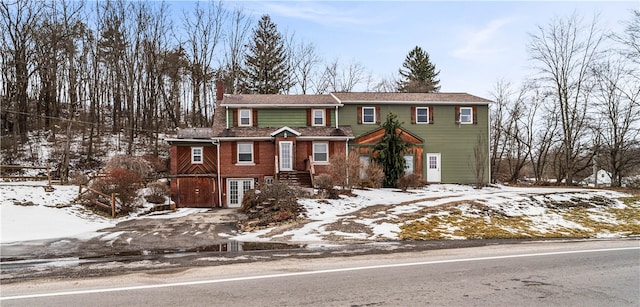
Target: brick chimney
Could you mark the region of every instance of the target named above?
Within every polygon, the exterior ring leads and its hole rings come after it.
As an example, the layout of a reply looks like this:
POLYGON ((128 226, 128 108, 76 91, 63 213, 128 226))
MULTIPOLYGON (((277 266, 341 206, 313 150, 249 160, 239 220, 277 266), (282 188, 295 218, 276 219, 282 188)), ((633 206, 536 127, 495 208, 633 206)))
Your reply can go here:
POLYGON ((223 99, 224 95, 224 82, 219 80, 217 81, 216 82, 216 102, 220 102, 223 99))

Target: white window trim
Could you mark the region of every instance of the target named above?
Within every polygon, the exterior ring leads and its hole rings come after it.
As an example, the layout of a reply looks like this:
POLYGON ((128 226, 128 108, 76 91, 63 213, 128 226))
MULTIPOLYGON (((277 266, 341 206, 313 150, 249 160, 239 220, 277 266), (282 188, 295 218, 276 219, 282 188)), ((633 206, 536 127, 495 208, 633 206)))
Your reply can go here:
POLYGON ((415 110, 415 120, 416 124, 429 124, 429 108, 427 107, 416 107, 415 110), (418 111, 420 110, 426 110, 426 121, 421 121, 419 120, 418 111))
POLYGON ((312 122, 312 126, 325 126, 326 124, 326 113, 324 109, 312 109, 311 112, 312 117, 311 122, 312 122), (315 123, 316 117, 315 115, 316 111, 319 111, 321 115, 322 123, 320 124, 315 123))
POLYGON ((329 146, 328 142, 314 142, 312 146, 313 146, 312 152, 312 156, 315 164, 321 164, 319 165, 325 164, 329 164, 329 146), (326 160, 327 161, 317 161, 315 157, 316 157, 316 145, 324 145, 324 146, 326 150, 325 152, 327 157, 326 160))
POLYGON ((239 109, 238 112, 238 125, 241 126, 246 127, 251 126, 253 125, 252 110, 250 109, 239 109), (249 123, 247 124, 243 124, 242 121, 243 118, 242 113, 244 111, 248 112, 248 119, 249 123))
POLYGON ((255 165, 254 162, 254 144, 251 142, 244 142, 242 143, 237 143, 237 147, 236 149, 237 155, 236 157, 237 165, 255 165), (240 153, 241 155, 240 146, 242 145, 250 145, 251 151, 251 161, 240 161, 240 153))
POLYGON ((374 107, 362 107, 362 115, 361 113, 362 124, 375 124, 376 122, 376 108, 374 107), (370 122, 365 121, 365 110, 368 110, 366 109, 371 109, 373 112, 373 120, 370 122))
POLYGON ((191 163, 194 164, 203 164, 204 162, 204 154, 203 147, 191 147, 191 163), (195 161, 195 159, 194 158, 199 155, 196 155, 195 152, 197 150, 201 151, 200 152, 199 157, 200 157, 200 161, 195 161))
POLYGON ((459 117, 459 123, 462 124, 473 124, 473 108, 471 107, 460 107, 459 110, 460 114, 459 117), (469 110, 470 113, 468 121, 463 121, 462 111, 464 110, 469 110))

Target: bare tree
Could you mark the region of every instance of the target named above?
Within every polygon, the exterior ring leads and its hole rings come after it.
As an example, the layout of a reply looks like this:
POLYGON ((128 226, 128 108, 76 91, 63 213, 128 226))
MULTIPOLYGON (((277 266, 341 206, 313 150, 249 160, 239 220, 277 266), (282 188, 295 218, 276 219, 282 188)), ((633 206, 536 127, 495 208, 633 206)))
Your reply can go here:
POLYGON ((322 71, 313 83, 317 94, 329 92, 350 92, 354 90, 354 88, 366 80, 365 75, 365 69, 363 65, 355 61, 351 61, 346 67, 341 65, 339 58, 335 58, 335 59, 327 63, 322 71))
POLYGON ((317 67, 321 60, 316 50, 316 46, 312 43, 306 43, 302 41, 287 48, 291 48, 290 61, 291 59, 292 76, 294 79, 294 83, 299 86, 301 94, 307 94, 310 90, 312 84, 311 79, 313 73, 317 67))
POLYGON ((603 35, 597 26, 597 17, 586 28, 579 17, 575 14, 565 19, 555 19, 545 27, 540 26, 535 34, 530 34, 530 41, 528 46, 531 57, 536 63, 541 75, 541 79, 553 92, 559 106, 559 110, 562 139, 562 161, 566 170, 565 178, 567 184, 572 184, 583 147, 580 143, 584 137, 587 126, 586 109, 591 90, 589 65, 599 59, 600 53, 600 45, 603 39, 603 35))
POLYGON ((601 138, 603 142, 603 148, 594 148, 594 151, 604 153, 607 166, 612 176, 612 186, 620 186, 623 175, 628 175, 633 166, 640 163, 640 159, 634 155, 634 149, 640 146, 640 129, 638 128, 640 108, 636 103, 640 97, 640 86, 633 78, 633 74, 625 67, 626 63, 621 59, 610 59, 593 68, 596 79, 596 107, 598 119, 596 133, 600 133, 596 137, 601 138))
POLYGON ((212 0, 206 7, 202 7, 198 1, 191 14, 184 12, 184 30, 187 36, 186 49, 190 64, 191 88, 192 92, 191 115, 191 121, 194 126, 204 126, 210 124, 209 109, 209 103, 213 96, 211 89, 215 73, 212 64, 216 54, 216 49, 221 40, 222 36, 223 23, 227 14, 222 2, 214 3, 212 0))
POLYGON ((248 35, 251 29, 251 19, 240 9, 237 8, 229 15, 228 26, 225 37, 226 47, 224 62, 222 66, 222 74, 221 78, 225 85, 225 89, 228 93, 237 94, 240 90, 240 83, 244 53, 244 46, 246 45, 248 35))
POLYGON ((6 82, 8 109, 14 109, 15 123, 13 127, 19 136, 22 143, 26 142, 28 132, 30 128, 28 117, 30 113, 28 101, 29 80, 36 71, 36 67, 32 65, 35 52, 34 39, 34 31, 44 8, 42 1, 19 0, 15 1, 0 1, 0 22, 2 26, 3 57, 8 71, 3 72, 3 82, 6 82))

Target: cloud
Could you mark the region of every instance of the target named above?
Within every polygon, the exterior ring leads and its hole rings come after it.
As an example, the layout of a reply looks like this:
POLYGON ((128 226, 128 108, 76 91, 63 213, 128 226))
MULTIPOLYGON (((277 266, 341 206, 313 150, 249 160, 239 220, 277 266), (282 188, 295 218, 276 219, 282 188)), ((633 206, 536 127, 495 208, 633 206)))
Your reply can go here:
POLYGON ((466 59, 474 59, 494 55, 505 50, 505 48, 497 48, 495 43, 496 37, 500 34, 500 30, 517 19, 515 18, 504 18, 500 19, 497 19, 490 22, 482 29, 468 33, 464 38, 467 44, 453 51, 453 55, 456 57, 466 59))
POLYGON ((378 22, 373 19, 369 18, 363 18, 351 13, 350 10, 338 9, 340 8, 324 5, 319 5, 318 3, 300 2, 273 3, 269 2, 264 4, 266 11, 276 15, 304 20, 319 24, 332 26, 347 25, 370 25, 378 22))

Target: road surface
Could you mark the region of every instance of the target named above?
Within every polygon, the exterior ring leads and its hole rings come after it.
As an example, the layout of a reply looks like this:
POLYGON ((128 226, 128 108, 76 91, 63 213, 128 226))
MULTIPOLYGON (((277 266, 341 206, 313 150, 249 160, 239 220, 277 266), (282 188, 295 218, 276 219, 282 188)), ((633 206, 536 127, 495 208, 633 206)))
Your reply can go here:
POLYGON ((75 280, 39 280, 2 285, 0 306, 121 306, 125 305, 148 306, 414 306, 640 306, 640 240, 596 241, 580 242, 551 242, 493 246, 382 255, 313 259, 285 259, 273 262, 259 262, 202 268, 157 270, 120 276, 75 280))

